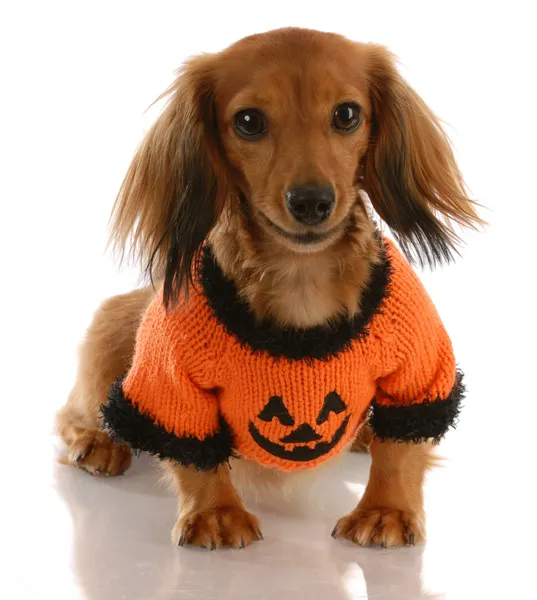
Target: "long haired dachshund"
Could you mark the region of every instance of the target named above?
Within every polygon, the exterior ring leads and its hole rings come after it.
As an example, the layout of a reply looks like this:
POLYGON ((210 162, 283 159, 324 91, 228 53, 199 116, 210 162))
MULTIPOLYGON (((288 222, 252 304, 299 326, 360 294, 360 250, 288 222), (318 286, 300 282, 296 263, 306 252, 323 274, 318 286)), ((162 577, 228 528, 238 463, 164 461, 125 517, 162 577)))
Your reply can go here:
MULTIPOLYGON (((338 35, 292 28, 247 37, 219 53, 199 56, 188 61, 165 95, 167 105, 142 142, 125 177, 114 208, 112 238, 116 246, 140 259, 155 285, 109 299, 97 311, 81 349, 78 377, 66 405, 58 415, 58 429, 69 450, 66 461, 95 475, 119 475, 131 465, 130 445, 116 443, 101 430, 100 406, 105 404, 111 384, 130 369, 139 321, 158 290, 168 311, 186 301, 195 284, 195 268, 205 243, 209 240, 216 263, 259 321, 300 332, 359 315, 374 265, 379 262, 379 236, 367 200, 390 228, 408 259, 432 266, 451 259, 459 241, 452 224, 474 227, 481 222, 467 193, 448 140, 435 116, 397 71, 393 56, 382 46, 352 42, 338 35)), ((372 467, 365 493, 356 509, 338 522, 333 534, 364 545, 379 544, 387 547, 417 543, 425 538, 422 483, 432 459, 430 441, 407 443, 374 438, 365 425, 356 442, 371 447, 372 467)), ((242 547, 262 537, 256 517, 246 511, 228 468, 202 470, 165 461, 179 494, 179 517, 172 536, 177 544, 242 547)), ((251 469, 250 486, 269 469, 251 469)))

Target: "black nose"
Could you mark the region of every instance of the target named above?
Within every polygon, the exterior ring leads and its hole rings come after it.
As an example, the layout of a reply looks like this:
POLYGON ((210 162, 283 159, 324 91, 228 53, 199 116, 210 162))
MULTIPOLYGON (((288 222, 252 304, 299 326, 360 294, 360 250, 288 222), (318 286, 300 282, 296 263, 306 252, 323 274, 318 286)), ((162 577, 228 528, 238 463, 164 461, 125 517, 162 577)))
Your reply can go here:
POLYGON ((335 203, 335 193, 331 186, 305 185, 291 189, 286 192, 286 200, 288 208, 296 220, 300 223, 308 225, 316 225, 326 220, 331 213, 335 203))

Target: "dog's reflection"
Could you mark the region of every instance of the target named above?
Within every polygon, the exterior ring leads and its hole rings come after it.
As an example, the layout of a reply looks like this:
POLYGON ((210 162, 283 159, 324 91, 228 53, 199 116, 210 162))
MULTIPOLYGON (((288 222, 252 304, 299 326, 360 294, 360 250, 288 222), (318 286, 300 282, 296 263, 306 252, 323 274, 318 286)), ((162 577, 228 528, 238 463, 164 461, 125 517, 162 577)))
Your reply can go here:
MULTIPOLYGON (((74 469, 58 465, 56 472, 57 489, 69 508, 73 522, 73 568, 87 600, 152 600, 199 598, 206 600, 237 600, 257 598, 342 600, 356 598, 374 598, 378 600, 440 600, 438 596, 426 595, 421 586, 422 548, 386 550, 363 548, 329 538, 335 519, 355 506, 356 500, 336 468, 321 472, 299 499, 290 503, 280 502, 278 511, 256 511, 263 520, 265 539, 244 550, 223 550, 212 553, 202 549, 172 547, 169 536, 175 517, 175 497, 158 484, 160 472, 145 458, 137 459, 126 476, 115 479, 96 479, 74 469), (298 517, 301 511, 315 518, 298 517)), ((346 473, 353 472, 353 488, 367 481, 369 458, 364 456, 346 456, 346 473)))

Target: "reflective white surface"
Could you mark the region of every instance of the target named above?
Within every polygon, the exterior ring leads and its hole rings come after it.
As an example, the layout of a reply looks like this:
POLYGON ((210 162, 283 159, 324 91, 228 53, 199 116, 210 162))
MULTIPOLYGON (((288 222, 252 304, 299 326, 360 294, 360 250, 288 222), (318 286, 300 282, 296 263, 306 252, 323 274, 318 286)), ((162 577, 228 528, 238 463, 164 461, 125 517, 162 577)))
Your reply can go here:
POLYGON ((429 540, 425 546, 393 550, 359 547, 329 537, 336 518, 353 508, 366 480, 369 464, 368 456, 348 455, 335 468, 321 471, 316 479, 286 503, 275 491, 261 509, 252 502, 247 505, 261 517, 265 539, 243 550, 210 551, 172 546, 169 535, 175 516, 175 497, 159 484, 159 472, 148 458, 138 458, 125 476, 114 479, 96 479, 83 472, 56 463, 56 439, 38 434, 34 431, 35 448, 24 447, 16 460, 28 460, 28 471, 13 469, 4 479, 12 491, 2 515, 2 575, 0 579, 0 598, 32 600, 117 600, 180 599, 229 600, 302 598, 306 599, 451 600, 486 598, 531 598, 535 531, 527 498, 513 503, 505 465, 498 457, 504 450, 492 447, 467 455, 460 450, 458 433, 450 436, 443 449, 451 458, 429 476, 426 488, 429 540))

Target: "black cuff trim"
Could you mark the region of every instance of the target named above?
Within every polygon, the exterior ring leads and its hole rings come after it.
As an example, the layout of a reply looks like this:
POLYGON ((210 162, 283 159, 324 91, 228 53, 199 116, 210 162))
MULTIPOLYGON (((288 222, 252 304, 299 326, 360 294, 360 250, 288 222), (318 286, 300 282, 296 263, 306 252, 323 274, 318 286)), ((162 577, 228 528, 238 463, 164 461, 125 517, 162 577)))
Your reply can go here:
POLYGON ((456 382, 450 395, 445 399, 427 400, 419 404, 413 404, 405 406, 394 406, 380 405, 373 401, 370 423, 376 437, 382 440, 388 439, 418 443, 430 440, 438 442, 442 439, 450 427, 456 426, 461 408, 461 403, 464 398, 465 387, 462 382, 463 376, 462 372, 457 371, 456 382))
POLYGON ((230 429, 224 419, 220 417, 220 429, 217 433, 202 440, 192 437, 180 438, 155 423, 149 415, 141 413, 123 394, 122 385, 124 376, 114 382, 109 391, 107 403, 100 407, 103 418, 103 427, 108 429, 110 437, 118 443, 128 443, 136 452, 147 452, 161 459, 171 459, 184 466, 193 466, 200 470, 210 470, 215 468, 220 464, 228 461, 233 454, 232 449, 233 441, 230 429))

